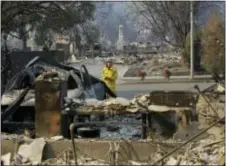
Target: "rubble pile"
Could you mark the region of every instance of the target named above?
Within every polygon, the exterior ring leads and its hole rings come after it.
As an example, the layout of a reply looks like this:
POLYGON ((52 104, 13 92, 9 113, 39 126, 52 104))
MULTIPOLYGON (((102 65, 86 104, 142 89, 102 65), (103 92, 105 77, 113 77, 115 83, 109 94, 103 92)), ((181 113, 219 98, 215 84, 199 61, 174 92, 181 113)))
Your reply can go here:
POLYGON ((181 60, 180 58, 176 60, 173 59, 175 59, 174 57, 164 58, 159 57, 155 57, 155 58, 151 60, 143 67, 146 72, 148 76, 162 76, 163 74, 164 69, 166 65, 169 67, 171 72, 173 73, 177 73, 179 71, 184 72, 189 70, 186 67, 182 66, 181 60))
POLYGON ((221 140, 215 140, 209 139, 201 140, 196 142, 192 142, 187 145, 186 146, 183 153, 179 152, 176 152, 167 158, 163 158, 163 162, 156 163, 156 161, 161 160, 165 153, 160 150, 152 155, 152 159, 154 159, 148 164, 151 165, 153 164, 158 165, 164 163, 164 165, 221 165, 225 164, 222 160, 222 156, 224 160, 224 156, 225 152, 224 142, 224 138, 221 140))
MULTIPOLYGON (((40 163, 40 165, 76 165, 74 159, 73 159, 57 158, 59 159, 53 158, 55 159, 50 159, 45 161, 45 162, 40 163)), ((111 165, 107 163, 106 162, 101 160, 97 160, 87 157, 80 157, 77 161, 78 165, 111 165)))
MULTIPOLYGON (((163 76, 163 71, 166 65, 171 69, 169 70, 173 73, 184 72, 189 72, 188 68, 183 65, 182 58, 180 55, 180 53, 168 53, 166 54, 159 54, 152 56, 148 56, 145 60, 144 62, 143 60, 139 61, 137 59, 136 63, 134 63, 125 75, 125 77, 133 77, 137 76, 136 73, 140 70, 145 72, 146 74, 146 76, 163 76)), ((126 61, 125 63, 128 64, 133 64, 126 61)))
POLYGON ((199 118, 201 121, 205 121, 205 123, 210 123, 218 117, 216 117, 218 114, 219 118, 221 118, 225 116, 225 104, 224 100, 223 102, 225 96, 224 95, 220 96, 216 96, 209 94, 211 95, 207 95, 201 96, 200 94, 196 107, 198 111, 199 118), (205 101, 207 100, 209 103, 209 104, 205 101), (214 110, 211 109, 213 108, 214 110), (223 100, 221 100, 222 98, 223 100))
POLYGON ((168 64, 181 63, 182 57, 177 55, 167 54, 165 54, 163 55, 158 58, 158 62, 164 64, 168 64))
MULTIPOLYGON (((162 149, 159 144, 157 150, 155 153, 150 154, 150 160, 146 161, 123 161, 123 165, 169 165, 224 165, 224 156, 225 152, 224 141, 224 137, 219 140, 215 140, 209 136, 208 138, 191 142, 186 145, 168 157, 165 158, 163 157, 167 152, 162 149)), ((9 153, 1 156, 1 160, 7 165, 15 164, 18 165, 64 165, 70 164, 71 165, 75 165, 75 161, 73 155, 72 147, 66 148, 62 153, 58 154, 56 158, 50 158, 46 160, 42 160, 42 155, 46 154, 44 153, 44 147, 48 141, 59 141, 60 137, 58 139, 54 138, 46 139, 42 138, 38 138, 33 140, 27 140, 26 138, 26 143, 21 145, 18 149, 17 154, 16 152, 12 158, 13 154, 9 153)), ((80 156, 77 160, 78 165, 110 165, 108 161, 93 159, 87 156, 80 156)), ((169 140, 168 142, 178 142, 180 141, 174 140, 169 140)), ((9 140, 13 138, 8 135, 9 140)), ((173 149, 169 148, 168 152, 173 149)), ((6 135, 3 139, 7 139, 6 135)), ((163 142, 167 143, 167 139, 163 142)))
MULTIPOLYGON (((10 135, 6 135, 2 134, 5 136, 1 139, 9 139, 9 140, 13 139, 17 139, 17 141, 24 141, 22 145, 20 145, 17 151, 14 155, 10 153, 1 156, 1 162, 2 160, 5 165, 65 165, 69 164, 71 165, 75 165, 75 162, 73 157, 73 153, 71 148, 67 149, 60 154, 55 158, 51 158, 46 160, 43 160, 43 156, 45 155, 44 148, 47 142, 59 141, 63 137, 59 136, 53 137, 49 139, 45 138, 38 138, 34 140, 32 140, 28 138, 21 135, 20 136, 10 135)), ((77 161, 79 165, 106 165, 106 162, 99 160, 95 160, 88 157, 80 157, 77 161)))
POLYGON ((130 100, 120 97, 107 99, 102 101, 99 101, 95 99, 86 99, 85 101, 85 105, 81 105, 81 101, 76 99, 75 99, 68 101, 68 99, 64 100, 69 102, 65 105, 64 111, 65 110, 75 110, 79 112, 83 112, 85 114, 94 113, 92 114, 99 113, 110 114, 114 115, 115 114, 136 113, 140 113, 150 111, 161 112, 165 112, 171 110, 177 111, 186 110, 190 110, 190 108, 188 107, 173 107, 154 105, 152 104, 151 95, 149 94, 141 94, 130 100), (80 103, 80 108, 73 108, 73 106, 75 106, 79 105, 80 103))
MULTIPOLYGON (((123 165, 224 165, 225 161, 224 154, 225 156, 225 146, 224 142, 225 138, 224 134, 225 126, 223 123, 218 123, 213 127, 211 125, 217 118, 213 110, 214 109, 219 117, 220 118, 225 117, 224 113, 225 95, 221 93, 209 93, 204 95, 207 97, 207 102, 203 96, 199 94, 198 102, 196 106, 196 110, 199 116, 199 122, 197 125, 204 129, 210 126, 212 127, 205 133, 207 135, 203 138, 204 132, 197 131, 195 134, 201 133, 199 137, 189 135, 187 140, 179 140, 174 138, 169 140, 161 141, 166 144, 172 142, 178 143, 177 147, 184 143, 188 143, 174 151, 173 151, 172 147, 163 147, 161 143, 153 139, 144 140, 154 144, 158 147, 155 152, 148 154, 150 159, 146 161, 133 161, 123 160, 123 165), (190 138, 195 138, 192 142, 190 138)), ((13 140, 18 143, 18 147, 16 147, 13 153, 7 153, 1 156, 1 159, 5 165, 12 165, 10 164, 20 165, 75 165, 76 163, 74 159, 72 145, 64 148, 66 149, 53 158, 43 159, 47 152, 45 152, 44 148, 49 142, 60 141, 64 141, 63 136, 57 136, 49 138, 41 138, 31 139, 22 135, 6 135, 2 133, 1 136, 1 140, 13 140)), ((99 101, 94 99, 87 99, 83 101, 76 99, 71 99, 65 98, 64 108, 66 112, 74 109, 88 113, 102 112, 100 113, 112 114, 144 112, 148 110, 162 112, 169 110, 181 111, 187 109, 183 107, 172 107, 153 105, 153 101, 151 94, 139 94, 134 99, 130 100, 122 98, 111 98, 103 101, 99 101)), ((92 158, 83 154, 78 157, 77 161, 79 165, 110 165, 108 161, 104 161, 92 158)))
POLYGON ((108 114, 112 114, 129 113, 133 113, 145 111, 142 107, 139 106, 139 103, 143 105, 148 106, 148 105, 150 101, 149 99, 150 95, 148 94, 146 95, 139 95, 132 100, 130 100, 120 97, 107 99, 102 101, 100 101, 96 99, 86 99, 84 105, 82 105, 83 101, 76 99, 74 99, 70 100, 65 98, 66 103, 67 102, 64 106, 66 107, 64 109, 69 111, 71 108, 73 111, 73 106, 78 107, 76 106, 80 105, 80 107, 76 109, 85 113, 91 113, 100 112, 108 114))

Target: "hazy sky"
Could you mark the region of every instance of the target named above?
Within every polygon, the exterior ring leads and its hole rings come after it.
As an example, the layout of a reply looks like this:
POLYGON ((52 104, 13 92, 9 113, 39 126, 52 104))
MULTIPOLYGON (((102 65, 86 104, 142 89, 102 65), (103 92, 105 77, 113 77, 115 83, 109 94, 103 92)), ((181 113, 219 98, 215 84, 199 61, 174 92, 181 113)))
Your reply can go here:
MULTIPOLYGON (((131 24, 129 23, 126 11, 126 6, 128 2, 106 2, 106 9, 108 4, 109 6, 110 4, 111 8, 109 11, 108 15, 103 18, 98 15, 97 16, 96 18, 99 26, 102 28, 103 32, 103 33, 106 37, 106 38, 114 43, 116 42, 118 35, 118 27, 119 25, 123 25, 124 39, 127 41, 131 41, 136 40, 136 37, 137 33, 131 24)), ((98 8, 97 11, 97 12, 101 12, 98 8)), ((101 9, 102 11, 106 11, 107 10, 101 9)))

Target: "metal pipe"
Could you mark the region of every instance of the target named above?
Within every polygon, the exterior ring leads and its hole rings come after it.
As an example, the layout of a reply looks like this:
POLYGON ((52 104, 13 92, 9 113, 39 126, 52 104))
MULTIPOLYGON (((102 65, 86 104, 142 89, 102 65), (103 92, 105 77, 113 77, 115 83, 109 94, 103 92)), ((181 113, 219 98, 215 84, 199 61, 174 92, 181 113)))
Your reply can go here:
POLYGON ((27 68, 33 65, 39 61, 41 59, 39 58, 41 57, 37 56, 35 57, 31 60, 25 65, 25 68, 27 68))
POLYGON ((73 150, 74 157, 75 163, 75 165, 78 165, 77 159, 77 155, 76 150, 74 138, 74 129, 76 126, 75 122, 74 124, 73 122, 69 127, 71 138, 73 150))

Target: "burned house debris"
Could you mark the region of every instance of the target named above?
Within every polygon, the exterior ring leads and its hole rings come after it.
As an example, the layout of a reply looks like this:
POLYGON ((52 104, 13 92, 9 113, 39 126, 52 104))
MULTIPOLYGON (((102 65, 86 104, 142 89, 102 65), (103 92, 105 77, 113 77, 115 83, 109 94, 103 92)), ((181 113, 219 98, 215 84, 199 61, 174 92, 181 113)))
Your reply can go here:
MULTIPOLYGON (((56 70, 62 75, 60 76, 68 75, 67 89, 66 93, 70 99, 74 97, 81 98, 85 95, 85 97, 92 97, 95 95, 96 99, 103 100, 105 97, 105 93, 108 93, 110 96, 115 97, 115 94, 110 91, 105 85, 102 81, 94 77, 90 76, 84 65, 82 66, 80 71, 72 67, 63 65, 55 62, 54 60, 45 59, 38 57, 36 57, 28 63, 23 70, 10 80, 2 97, 1 105, 3 110, 2 117, 2 125, 10 117, 16 121, 22 121, 27 116, 24 114, 28 114, 32 115, 26 118, 31 118, 31 120, 34 120, 35 100, 35 79, 39 76, 47 71, 55 70, 51 73, 56 73, 49 75, 55 76, 57 75, 56 70), (103 90, 103 93, 98 93, 99 89, 103 90), (85 72, 82 71, 83 68, 85 72)), ((51 83, 51 78, 49 78, 49 79, 51 83)), ((4 130, 4 125, 2 126, 4 130)), ((10 124, 14 123, 7 123, 10 124)))
MULTIPOLYGON (((83 64, 79 70, 72 67, 59 64, 52 60, 48 60, 37 57, 26 65, 25 69, 20 73, 8 84, 6 89, 2 96, 1 107, 2 105, 2 131, 9 133, 18 133, 18 135, 8 134, 2 133, 2 159, 4 163, 25 164, 70 164, 74 165, 95 164, 99 165, 103 164, 118 165, 122 164, 127 165, 193 165, 197 164, 224 165, 224 125, 225 121, 224 108, 225 100, 224 88, 221 84, 217 84, 203 91, 196 86, 197 92, 183 91, 153 91, 149 93, 137 95, 131 100, 119 97, 110 91, 102 81, 90 75, 83 64), (125 139, 121 136, 125 129, 121 129, 123 125, 130 126, 133 131, 138 130, 138 133, 134 133, 129 139, 125 139), (102 135, 104 131, 119 133, 117 138, 112 140, 111 135, 106 138, 102 135), (112 98, 106 98, 107 94, 112 98)), ((130 129, 129 133, 133 133, 130 129)))

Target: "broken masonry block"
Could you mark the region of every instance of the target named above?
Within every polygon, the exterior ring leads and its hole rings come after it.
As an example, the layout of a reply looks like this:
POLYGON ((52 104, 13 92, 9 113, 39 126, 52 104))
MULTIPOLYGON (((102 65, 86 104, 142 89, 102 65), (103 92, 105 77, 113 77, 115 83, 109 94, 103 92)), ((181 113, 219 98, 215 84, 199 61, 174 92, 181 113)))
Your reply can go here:
POLYGON ((38 137, 41 136, 47 136, 45 137, 55 136, 59 134, 61 134, 61 110, 63 107, 63 98, 66 97, 67 93, 67 82, 63 79, 61 79, 59 75, 54 72, 55 73, 49 72, 45 73, 44 73, 37 78, 35 82, 35 123, 36 133, 38 137))

